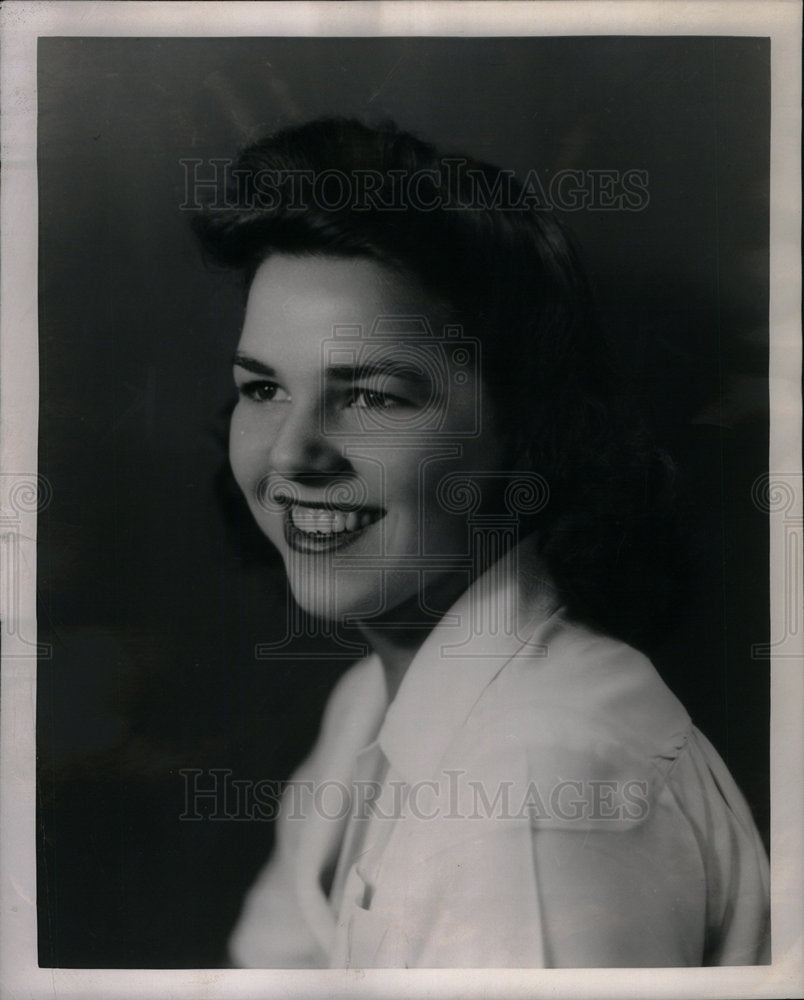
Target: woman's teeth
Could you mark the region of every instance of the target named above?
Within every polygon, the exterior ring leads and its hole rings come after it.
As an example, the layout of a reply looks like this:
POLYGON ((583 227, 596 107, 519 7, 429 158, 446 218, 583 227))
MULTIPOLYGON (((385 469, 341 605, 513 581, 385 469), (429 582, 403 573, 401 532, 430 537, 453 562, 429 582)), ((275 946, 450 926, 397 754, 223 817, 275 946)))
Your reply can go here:
POLYGON ((377 520, 381 516, 380 512, 358 511, 343 512, 324 508, 301 507, 294 504, 291 509, 291 519, 294 526, 304 532, 312 534, 334 534, 353 531, 367 526, 377 520))

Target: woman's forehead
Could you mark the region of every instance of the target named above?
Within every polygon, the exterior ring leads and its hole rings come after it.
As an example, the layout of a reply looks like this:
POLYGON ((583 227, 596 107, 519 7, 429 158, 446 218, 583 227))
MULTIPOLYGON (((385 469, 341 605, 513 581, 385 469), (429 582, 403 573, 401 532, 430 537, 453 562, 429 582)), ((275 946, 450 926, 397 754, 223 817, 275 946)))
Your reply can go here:
POLYGON ((295 308, 314 295, 329 300, 336 308, 339 304, 348 309, 366 303, 370 305, 385 301, 396 302, 420 302, 431 298, 413 277, 406 275, 391 267, 366 257, 344 257, 329 255, 304 255, 274 254, 262 263, 255 274, 249 298, 255 295, 286 296, 286 304, 295 308))
POLYGON ((371 344, 373 349, 384 353, 400 342, 410 347, 440 338, 447 316, 445 308, 413 280, 377 262, 364 258, 276 255, 261 264, 251 285, 240 348, 286 348, 295 352, 312 348, 328 339, 342 342, 360 340, 371 344))

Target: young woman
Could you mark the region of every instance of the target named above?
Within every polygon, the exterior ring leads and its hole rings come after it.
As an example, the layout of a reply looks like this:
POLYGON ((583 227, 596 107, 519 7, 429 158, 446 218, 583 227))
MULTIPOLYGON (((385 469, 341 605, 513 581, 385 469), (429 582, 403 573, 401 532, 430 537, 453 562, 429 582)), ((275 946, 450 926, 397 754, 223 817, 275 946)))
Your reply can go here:
POLYGON ((317 620, 356 623, 373 651, 343 675, 330 698, 317 743, 284 792, 275 852, 247 899, 230 945, 235 964, 257 967, 473 967, 686 966, 766 962, 768 867, 750 812, 721 760, 644 657, 632 646, 661 621, 679 580, 669 467, 633 417, 593 320, 586 283, 565 233, 508 171, 449 156, 391 126, 373 130, 353 121, 326 120, 283 131, 245 150, 232 170, 228 189, 197 219, 197 231, 214 258, 243 271, 248 303, 233 370, 239 397, 231 422, 230 454, 233 473, 260 528, 281 553, 295 600, 317 620))

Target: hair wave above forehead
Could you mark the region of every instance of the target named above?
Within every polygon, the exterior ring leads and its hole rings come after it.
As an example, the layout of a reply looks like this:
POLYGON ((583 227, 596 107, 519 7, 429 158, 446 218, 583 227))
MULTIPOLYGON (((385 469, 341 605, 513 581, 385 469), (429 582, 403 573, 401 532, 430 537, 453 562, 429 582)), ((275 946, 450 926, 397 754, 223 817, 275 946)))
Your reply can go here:
POLYGON ((403 267, 424 282, 459 300, 487 301, 494 298, 493 284, 502 280, 510 292, 518 272, 527 271, 530 294, 536 282, 566 292, 583 293, 584 285, 569 239, 547 211, 536 212, 514 173, 464 156, 441 154, 430 144, 388 122, 374 129, 352 119, 325 119, 282 130, 244 149, 228 173, 228 184, 195 220, 195 229, 211 256, 221 263, 242 269, 249 279, 263 257, 276 252, 365 255, 392 266, 403 267))

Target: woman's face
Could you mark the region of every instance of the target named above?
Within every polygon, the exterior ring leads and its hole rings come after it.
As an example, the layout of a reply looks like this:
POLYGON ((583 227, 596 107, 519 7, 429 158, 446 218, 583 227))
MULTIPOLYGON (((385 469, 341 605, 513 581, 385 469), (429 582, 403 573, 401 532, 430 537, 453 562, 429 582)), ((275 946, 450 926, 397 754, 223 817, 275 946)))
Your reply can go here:
POLYGON ((477 343, 447 324, 448 314, 412 282, 368 259, 279 255, 262 263, 252 284, 233 372, 239 396, 231 421, 230 453, 233 472, 260 528, 281 553, 295 598, 306 611, 324 619, 367 618, 396 608, 449 574, 473 575, 466 509, 444 476, 475 474, 483 510, 493 509, 502 490, 501 446, 481 384, 477 343))

